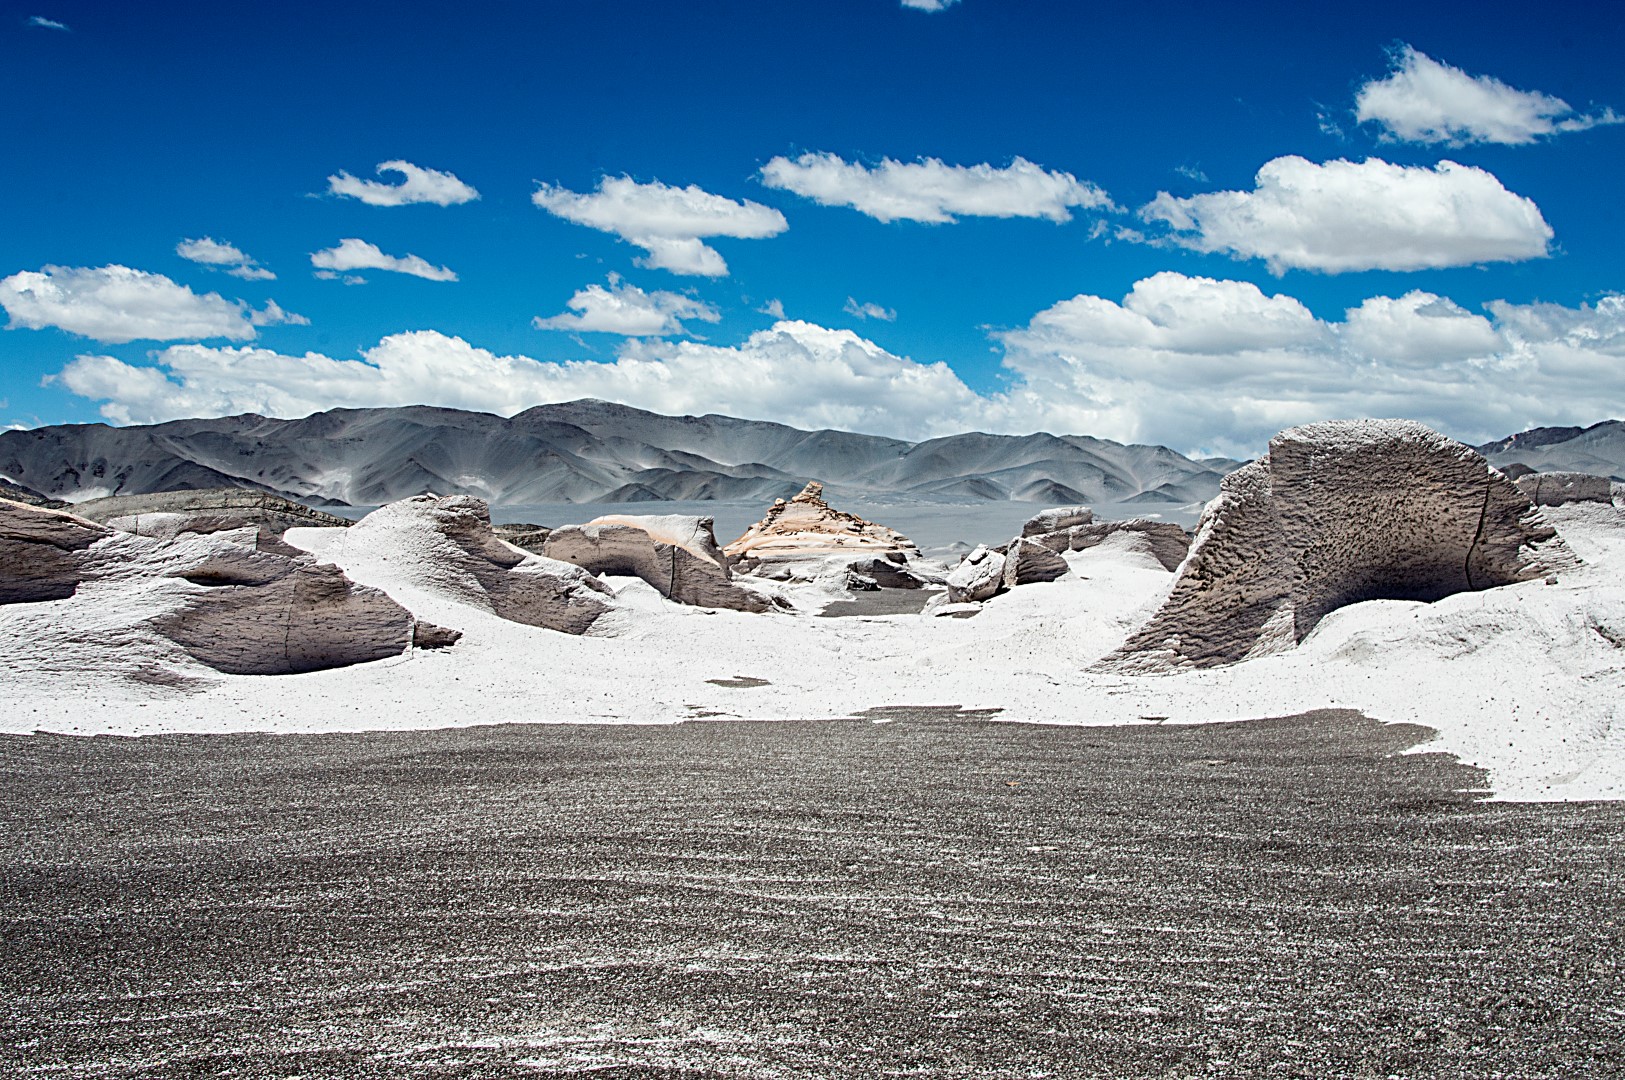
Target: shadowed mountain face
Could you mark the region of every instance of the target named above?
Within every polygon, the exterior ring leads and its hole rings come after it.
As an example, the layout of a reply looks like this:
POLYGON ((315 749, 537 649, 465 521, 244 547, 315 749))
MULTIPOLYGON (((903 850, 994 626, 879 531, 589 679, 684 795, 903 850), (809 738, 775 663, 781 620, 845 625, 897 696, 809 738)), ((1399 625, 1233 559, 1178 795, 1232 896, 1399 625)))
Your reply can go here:
POLYGON ((252 414, 142 426, 71 425, 0 433, 0 474, 52 497, 74 499, 244 485, 307 501, 373 505, 428 492, 471 495, 499 504, 681 500, 766 500, 792 496, 811 479, 822 479, 836 495, 908 495, 991 500, 1188 503, 1213 497, 1221 476, 1239 463, 1223 459, 1192 460, 1165 448, 1122 444, 1087 437, 1005 436, 971 433, 917 443, 833 430, 810 432, 768 422, 718 416, 670 417, 600 401, 586 400, 535 407, 511 418, 428 406, 330 411, 297 420, 272 419, 252 414))
POLYGON ((1497 467, 1502 468, 1514 464, 1523 464, 1539 472, 1577 472, 1610 477, 1617 481, 1625 481, 1625 421, 1609 420, 1584 428, 1566 427, 1535 428, 1477 448, 1497 467))

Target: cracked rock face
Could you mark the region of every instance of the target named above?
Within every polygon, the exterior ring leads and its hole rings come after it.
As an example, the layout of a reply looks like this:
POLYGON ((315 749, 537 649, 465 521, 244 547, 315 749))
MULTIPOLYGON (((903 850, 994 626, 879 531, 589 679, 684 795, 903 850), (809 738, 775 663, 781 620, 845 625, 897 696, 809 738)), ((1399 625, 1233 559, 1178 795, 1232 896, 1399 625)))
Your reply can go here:
POLYGON ((1161 609, 1102 665, 1121 670, 1162 671, 1224 664, 1294 648, 1325 615, 1345 605, 1375 599, 1437 600, 1449 595, 1528 580, 1574 565, 1574 557, 1525 495, 1474 450, 1410 421, 1335 421, 1289 429, 1272 440, 1268 456, 1225 478, 1219 496, 1205 508, 1190 554, 1161 609))
POLYGON ((696 606, 762 612, 771 606, 766 597, 734 584, 727 559, 714 538, 712 518, 687 516, 640 516, 610 515, 582 525, 566 525, 551 531, 542 549, 547 557, 571 563, 593 573, 640 577, 670 600, 696 606))
POLYGON ((1612 483, 1609 477, 1572 472, 1535 473, 1530 472, 1515 478, 1516 486, 1537 506, 1554 506, 1577 502, 1609 503, 1613 501, 1612 483))

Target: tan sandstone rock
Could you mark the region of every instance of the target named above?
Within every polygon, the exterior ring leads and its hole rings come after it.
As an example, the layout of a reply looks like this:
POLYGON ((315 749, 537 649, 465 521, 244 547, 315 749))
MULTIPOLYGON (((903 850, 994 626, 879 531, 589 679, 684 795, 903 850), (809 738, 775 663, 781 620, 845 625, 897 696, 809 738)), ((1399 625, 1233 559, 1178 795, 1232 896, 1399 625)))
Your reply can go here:
POLYGON ((670 600, 696 606, 762 612, 771 606, 767 598, 733 583, 728 560, 714 538, 712 517, 609 515, 582 525, 568 525, 552 530, 542 549, 547 557, 577 565, 595 574, 638 576, 670 600))
POLYGON ((1224 478, 1220 495, 1205 508, 1188 558, 1161 609, 1102 665, 1121 670, 1158 671, 1217 665, 1293 648, 1326 614, 1348 604, 1375 599, 1436 600, 1452 594, 1542 577, 1573 564, 1575 558, 1527 498, 1476 451, 1411 421, 1332 421, 1290 429, 1272 439, 1268 456, 1224 478))
POLYGON ((819 576, 835 565, 845 569, 854 580, 869 587, 916 588, 929 581, 941 581, 938 575, 918 564, 920 553, 914 542, 890 528, 834 508, 824 501, 822 484, 814 480, 791 500, 776 500, 764 517, 723 550, 740 573, 779 580, 819 576))

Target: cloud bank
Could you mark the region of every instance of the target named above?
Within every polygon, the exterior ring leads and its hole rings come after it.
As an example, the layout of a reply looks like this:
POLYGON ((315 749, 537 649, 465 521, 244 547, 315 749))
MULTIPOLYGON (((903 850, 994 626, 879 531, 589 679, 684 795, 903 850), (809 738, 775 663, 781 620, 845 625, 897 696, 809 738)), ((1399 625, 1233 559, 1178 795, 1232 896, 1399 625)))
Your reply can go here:
POLYGON ((1443 143, 1459 146, 1471 143, 1526 144, 1551 135, 1625 121, 1610 109, 1589 115, 1580 115, 1563 99, 1536 91, 1520 91, 1488 75, 1474 76, 1405 45, 1393 52, 1390 74, 1384 79, 1367 81, 1357 91, 1355 116, 1360 123, 1377 123, 1385 140, 1424 143, 1443 143))
POLYGON ((1003 168, 986 163, 970 166, 948 165, 934 157, 907 164, 887 157, 876 167, 846 161, 834 153, 805 153, 794 159, 776 156, 761 169, 761 180, 767 187, 790 191, 823 205, 849 207, 883 222, 902 220, 946 224, 961 216, 1044 218, 1058 222, 1070 221, 1072 208, 1097 209, 1115 208, 1104 191, 1065 172, 1049 171, 1019 156, 1003 168))
POLYGON ((542 183, 531 197, 535 206, 566 220, 614 235, 646 251, 648 257, 636 261, 640 266, 693 276, 724 277, 729 271, 719 252, 702 242, 704 238, 762 239, 780 234, 789 227, 781 212, 753 201, 737 201, 705 191, 697 186, 673 187, 657 181, 642 184, 627 177, 601 179, 595 192, 579 193, 557 186, 542 183))
POLYGON ((123 344, 134 340, 225 339, 243 341, 257 337, 256 327, 284 323, 309 324, 305 318, 285 312, 273 301, 258 313, 242 302, 226 300, 217 293, 199 294, 165 276, 114 264, 96 268, 46 266, 40 271, 23 271, 0 280, 0 304, 10 317, 9 328, 39 329, 52 327, 109 344, 123 344))
POLYGON ((594 284, 575 293, 566 305, 569 312, 545 318, 538 317, 532 321, 537 329, 610 333, 628 336, 666 336, 688 333, 682 321, 691 318, 714 324, 721 320, 720 312, 713 306, 684 295, 667 291, 647 292, 629 283, 622 283, 617 275, 611 275, 608 288, 594 284))
POLYGON ((465 203, 480 198, 479 192, 449 172, 423 168, 399 159, 379 163, 374 170, 380 174, 393 173, 402 177, 400 184, 393 184, 359 179, 344 171, 328 177, 328 192, 333 195, 354 198, 373 206, 397 206, 421 203, 447 206, 465 203))
POLYGON ((346 272, 360 270, 379 270, 404 274, 438 282, 454 282, 458 280, 457 274, 445 266, 437 267, 413 253, 400 257, 388 255, 372 244, 357 238, 344 238, 335 247, 311 253, 310 260, 318 276, 332 278, 346 272))
POLYGON ((1396 165, 1374 158, 1359 163, 1339 159, 1319 165, 1294 155, 1268 161, 1257 173, 1253 191, 1225 191, 1180 198, 1164 192, 1139 212, 1146 221, 1167 226, 1166 241, 1192 250, 1263 259, 1274 274, 1297 268, 1332 273, 1373 269, 1420 270, 1545 257, 1553 232, 1532 200, 1509 192, 1494 175, 1481 169, 1444 160, 1432 168, 1396 165))
POLYGON ((1185 451, 1252 456, 1282 427, 1332 417, 1407 416, 1459 437, 1480 442, 1539 423, 1578 423, 1625 412, 1625 296, 1608 296, 1589 306, 1492 303, 1478 314, 1425 290, 1368 298, 1335 320, 1319 319, 1294 297, 1266 293, 1253 284, 1163 272, 1139 281, 1120 301, 1084 293, 1035 314, 1027 325, 995 334, 1004 349, 1005 386, 988 392, 972 391, 949 366, 897 356, 854 333, 786 319, 734 346, 630 339, 614 362, 545 362, 523 356, 501 356, 432 330, 390 335, 355 359, 286 355, 250 346, 177 345, 159 352, 150 366, 92 354, 76 358, 57 378, 73 392, 104 402, 102 414, 120 424, 244 411, 294 417, 327 408, 429 403, 510 414, 539 403, 591 396, 672 414, 717 412, 810 428, 833 427, 917 439, 971 430, 1018 434, 1041 430, 1164 444, 1185 451))

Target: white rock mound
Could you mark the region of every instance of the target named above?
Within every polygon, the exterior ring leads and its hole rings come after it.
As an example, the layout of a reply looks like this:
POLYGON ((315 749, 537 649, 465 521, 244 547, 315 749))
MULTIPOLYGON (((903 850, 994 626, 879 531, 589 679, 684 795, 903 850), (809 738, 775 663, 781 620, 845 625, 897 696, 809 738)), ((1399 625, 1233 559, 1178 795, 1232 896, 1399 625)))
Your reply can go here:
POLYGON ((1289 429, 1272 440, 1267 456, 1225 478, 1219 496, 1205 508, 1187 560, 1160 610, 1102 665, 1120 670, 1159 671, 1224 664, 1295 647, 1326 614, 1346 605, 1373 599, 1437 600, 1447 596, 1542 577, 1576 564, 1576 559, 1527 497, 1474 450, 1410 421, 1333 421, 1289 429))
POLYGON ((493 533, 487 504, 473 497, 420 495, 383 506, 343 532, 335 531, 321 550, 361 578, 389 588, 401 584, 468 604, 507 620, 572 634, 583 634, 614 607, 612 590, 579 566, 527 552, 498 539, 493 533))
POLYGON ((671 601, 695 606, 761 612, 772 606, 766 597, 733 583, 728 559, 715 541, 712 518, 679 515, 659 516, 609 515, 582 525, 567 525, 553 530, 542 545, 544 556, 579 566, 594 574, 638 576, 671 601))
POLYGON ((157 670, 153 666, 175 658, 175 648, 208 667, 230 674, 288 674, 350 665, 400 654, 412 643, 415 619, 382 592, 353 584, 342 572, 249 527, 204 533, 188 532, 165 538, 120 533, 69 514, 0 500, 0 603, 32 608, 17 617, 30 625, 37 647, 56 641, 62 657, 95 667, 157 670))

